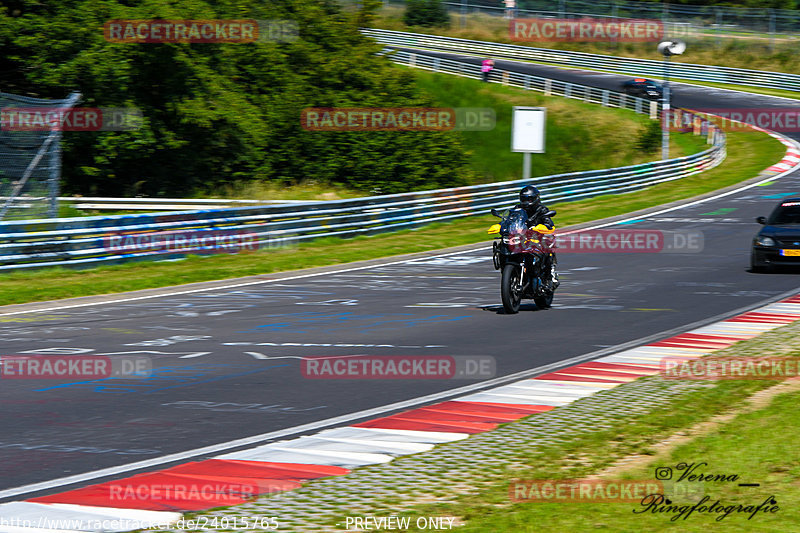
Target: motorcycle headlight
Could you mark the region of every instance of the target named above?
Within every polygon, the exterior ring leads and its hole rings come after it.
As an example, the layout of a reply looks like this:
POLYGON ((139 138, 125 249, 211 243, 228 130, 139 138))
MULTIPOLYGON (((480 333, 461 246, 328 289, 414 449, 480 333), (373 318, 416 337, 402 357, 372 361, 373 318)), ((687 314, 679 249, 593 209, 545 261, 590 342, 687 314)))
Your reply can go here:
POLYGON ((517 234, 513 236, 509 236, 507 239, 507 244, 512 245, 519 245, 520 243, 520 238, 517 234))
POLYGON ((756 245, 768 247, 776 246, 776 244, 775 240, 770 237, 764 236, 758 236, 755 240, 756 245))

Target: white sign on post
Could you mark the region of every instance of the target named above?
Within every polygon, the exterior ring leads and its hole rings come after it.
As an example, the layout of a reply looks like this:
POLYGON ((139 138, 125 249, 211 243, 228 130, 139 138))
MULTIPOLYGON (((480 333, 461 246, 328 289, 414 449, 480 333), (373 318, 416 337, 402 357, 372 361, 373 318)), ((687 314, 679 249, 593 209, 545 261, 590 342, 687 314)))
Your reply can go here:
POLYGON ((512 118, 512 152, 545 153, 545 136, 546 108, 542 107, 524 107, 514 106, 512 118))
POLYGON ((545 153, 545 139, 546 107, 526 107, 514 106, 512 118, 512 152, 523 152, 523 179, 529 179, 531 175, 531 153, 545 153))

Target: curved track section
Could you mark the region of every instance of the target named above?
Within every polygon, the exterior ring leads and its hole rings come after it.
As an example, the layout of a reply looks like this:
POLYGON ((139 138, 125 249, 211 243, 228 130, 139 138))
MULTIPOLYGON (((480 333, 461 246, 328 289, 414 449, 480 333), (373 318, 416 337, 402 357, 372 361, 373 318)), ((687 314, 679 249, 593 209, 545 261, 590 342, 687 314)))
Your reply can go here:
MULTIPOLYGON (((38 358, 55 355, 146 356, 153 362, 153 375, 137 379, 112 378, 69 382, 3 378, 1 389, 0 496, 6 500, 45 495, 121 474, 167 467, 173 461, 198 460, 337 424, 351 424, 424 402, 442 401, 454 388, 469 387, 473 393, 490 382, 449 379, 405 380, 308 379, 303 373, 302 358, 325 356, 493 356, 499 378, 551 364, 549 371, 571 364, 569 359, 606 356, 625 343, 640 344, 667 331, 719 315, 727 315, 796 289, 798 281, 794 274, 757 275, 747 272, 749 244, 756 227, 753 218, 766 213, 780 197, 800 195, 800 173, 795 172, 773 182, 625 222, 623 227, 652 230, 695 230, 704 233, 702 253, 564 254, 560 258, 562 284, 552 309, 540 311, 528 303, 518 315, 503 315, 499 301, 499 279, 485 245, 465 252, 303 276, 277 275, 249 285, 134 300, 113 300, 98 304, 0 316, 0 337, 4 354, 38 358)), ((679 87, 676 99, 680 106, 723 106, 712 90, 679 87)), ((617 83, 607 75, 567 73, 584 83, 617 83)), ((767 97, 747 97, 752 106, 766 106, 767 97)))
MULTIPOLYGON (((690 109, 772 108, 800 108, 800 101, 790 99, 684 83, 670 82, 671 102, 673 106, 690 109)), ((620 91, 623 82, 631 80, 631 76, 584 70, 576 70, 538 64, 503 60, 495 60, 495 68, 573 83, 592 86, 602 89, 620 91)), ((478 68, 481 64, 482 58, 423 50, 400 48, 402 50, 428 56, 451 59, 473 64, 478 68)), ((795 139, 800 139, 800 134, 797 132, 786 135, 795 139)))

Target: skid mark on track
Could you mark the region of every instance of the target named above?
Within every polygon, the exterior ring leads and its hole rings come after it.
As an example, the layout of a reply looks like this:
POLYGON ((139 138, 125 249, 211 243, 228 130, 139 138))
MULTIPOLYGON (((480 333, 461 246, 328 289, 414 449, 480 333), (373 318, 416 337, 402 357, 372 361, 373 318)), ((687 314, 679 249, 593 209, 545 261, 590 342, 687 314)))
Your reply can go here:
POLYGON ((251 366, 204 363, 192 365, 159 367, 152 370, 151 376, 134 380, 112 378, 66 383, 34 390, 34 392, 44 392, 62 389, 80 389, 100 393, 125 394, 129 393, 148 394, 174 389, 210 383, 249 375, 288 366, 288 364, 278 364, 255 369, 251 366), (243 371, 219 375, 213 375, 221 371, 228 371, 242 369, 243 371))

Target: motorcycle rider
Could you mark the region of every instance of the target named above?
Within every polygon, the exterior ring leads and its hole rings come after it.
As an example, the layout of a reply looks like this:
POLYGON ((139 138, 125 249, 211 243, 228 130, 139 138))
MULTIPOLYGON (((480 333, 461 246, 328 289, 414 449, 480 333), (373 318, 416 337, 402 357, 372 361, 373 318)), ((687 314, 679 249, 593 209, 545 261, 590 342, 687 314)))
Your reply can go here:
POLYGON ((528 216, 528 227, 532 227, 542 223, 551 230, 554 226, 552 221, 547 215, 549 209, 541 203, 539 189, 532 185, 528 185, 521 190, 519 194, 520 203, 515 207, 524 209, 528 216))
MULTIPOLYGON (((525 210, 528 216, 527 226, 531 228, 541 224, 545 225, 549 229, 554 229, 554 224, 548 215, 550 210, 541 203, 540 192, 534 185, 528 185, 523 188, 519 194, 520 203, 515 207, 525 210)), ((546 262, 547 269, 550 275, 544 278, 549 279, 552 290, 555 290, 560 284, 553 260, 554 255, 548 255, 546 262)))

